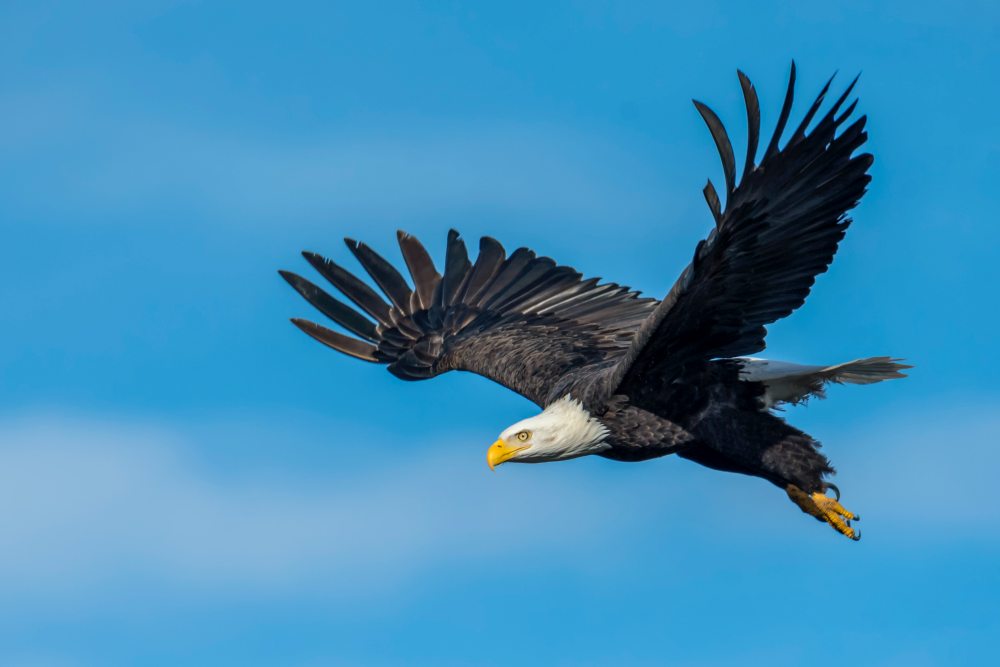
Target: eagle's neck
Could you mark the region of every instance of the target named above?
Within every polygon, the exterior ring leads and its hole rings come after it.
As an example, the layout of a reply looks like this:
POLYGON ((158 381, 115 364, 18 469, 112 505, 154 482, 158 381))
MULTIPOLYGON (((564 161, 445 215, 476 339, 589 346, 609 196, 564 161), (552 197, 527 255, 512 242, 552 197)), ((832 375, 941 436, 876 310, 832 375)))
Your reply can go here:
POLYGON ((585 409, 579 400, 567 395, 547 406, 537 418, 544 423, 548 442, 540 443, 539 453, 551 456, 549 460, 573 458, 602 451, 610 447, 605 441, 610 431, 604 424, 585 409))

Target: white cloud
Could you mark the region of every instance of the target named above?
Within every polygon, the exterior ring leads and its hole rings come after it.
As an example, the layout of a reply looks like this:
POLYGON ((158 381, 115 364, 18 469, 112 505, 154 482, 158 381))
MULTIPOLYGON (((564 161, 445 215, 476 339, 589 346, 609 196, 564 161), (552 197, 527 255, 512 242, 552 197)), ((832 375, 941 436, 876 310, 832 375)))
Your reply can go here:
MULTIPOLYGON (((226 591, 243 595, 287 594, 309 590, 351 594, 393 589, 429 572, 443 572, 474 560, 479 573, 487 572, 486 559, 592 572, 604 565, 578 555, 592 553, 624 558, 662 548, 662 566, 669 567, 678 542, 773 549, 780 541, 827 543, 838 538, 799 513, 779 491, 760 481, 710 471, 673 459, 634 466, 593 461, 503 469, 494 477, 480 464, 471 469, 460 445, 423 457, 404 457, 409 464, 350 465, 360 471, 276 476, 265 471, 226 475, 194 455, 199 440, 148 424, 36 415, 0 420, 0 586, 11 599, 87 600, 98 590, 142 585, 143 591, 226 591), (755 507, 750 517, 739 508, 755 507)), ((882 546, 1000 539, 1000 511, 988 496, 1000 458, 993 441, 999 425, 992 412, 942 409, 932 423, 900 429, 903 417, 888 419, 885 426, 826 433, 830 454, 840 467, 845 505, 864 514, 863 529, 882 546)))
POLYGON ((0 588, 60 596, 135 580, 151 580, 168 587, 237 588, 253 593, 307 586, 342 590, 390 584, 428 569, 495 553, 506 557, 523 549, 542 552, 565 539, 580 544, 599 523, 604 534, 608 516, 591 507, 582 489, 538 477, 506 476, 499 483, 483 484, 483 479, 457 470, 446 456, 434 456, 409 469, 388 467, 344 483, 344 478, 298 482, 263 476, 235 481, 207 470, 186 453, 191 445, 160 429, 134 424, 65 419, 50 416, 0 422, 0 588))

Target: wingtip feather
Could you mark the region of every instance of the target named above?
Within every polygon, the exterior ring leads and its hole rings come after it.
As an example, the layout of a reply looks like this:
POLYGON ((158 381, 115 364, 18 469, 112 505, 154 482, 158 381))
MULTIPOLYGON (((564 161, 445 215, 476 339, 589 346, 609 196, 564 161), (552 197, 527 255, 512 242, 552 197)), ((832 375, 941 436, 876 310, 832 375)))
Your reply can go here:
POLYGON ((706 105, 697 100, 692 101, 708 127, 718 150, 723 166, 727 194, 731 194, 735 188, 735 158, 730 140, 724 126, 718 116, 706 105))

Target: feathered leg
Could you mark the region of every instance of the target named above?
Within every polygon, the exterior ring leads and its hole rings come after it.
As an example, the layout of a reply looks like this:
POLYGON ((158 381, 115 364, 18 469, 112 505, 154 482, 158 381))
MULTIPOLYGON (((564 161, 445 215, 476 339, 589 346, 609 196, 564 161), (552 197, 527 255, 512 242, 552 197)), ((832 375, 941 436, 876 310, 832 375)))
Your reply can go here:
POLYGON ((776 415, 761 411, 751 411, 732 408, 722 410, 696 427, 699 442, 677 454, 711 468, 761 477, 784 489, 790 498, 803 511, 828 524, 838 532, 854 540, 860 539, 860 533, 853 528, 850 522, 859 518, 839 504, 839 490, 823 478, 835 472, 828 460, 819 450, 819 443, 807 434, 793 427, 776 415), (828 488, 835 491, 837 498, 826 496, 828 488))

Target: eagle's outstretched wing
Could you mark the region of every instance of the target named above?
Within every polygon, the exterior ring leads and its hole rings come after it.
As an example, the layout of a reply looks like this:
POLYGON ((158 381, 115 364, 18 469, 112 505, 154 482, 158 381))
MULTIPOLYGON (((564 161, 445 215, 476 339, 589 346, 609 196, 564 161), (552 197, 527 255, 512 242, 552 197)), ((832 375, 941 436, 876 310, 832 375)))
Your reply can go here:
POLYGON ((366 245, 346 238, 346 243, 367 273, 388 298, 388 304, 375 290, 338 265, 312 252, 302 253, 312 266, 361 310, 350 307, 302 277, 284 270, 279 273, 310 303, 354 337, 302 319, 291 320, 306 333, 335 350, 363 360, 385 364, 398 377, 409 380, 426 379, 449 370, 464 370, 483 375, 543 405, 554 382, 573 367, 609 360, 625 352, 638 326, 654 309, 656 300, 640 298, 626 287, 582 278, 578 272, 522 247, 508 257, 500 244, 490 237, 481 238, 479 257, 472 264, 459 234, 453 230, 448 235, 444 273, 440 276, 423 245, 414 237, 399 231, 398 241, 413 283, 413 288, 391 264, 366 245))
POLYGON ((810 131, 806 130, 821 106, 833 78, 826 85, 783 147, 778 148, 792 105, 796 69, 793 62, 787 92, 777 126, 759 165, 755 163, 759 137, 759 105, 755 90, 745 75, 738 72, 748 115, 748 144, 742 178, 737 186, 734 153, 726 131, 716 115, 699 101, 694 103, 711 131, 722 160, 726 185, 726 210, 721 210, 718 196, 710 180, 703 192, 715 219, 715 228, 696 248, 694 258, 636 335, 632 345, 608 381, 618 392, 655 391, 711 359, 752 354, 764 348, 765 326, 785 316, 803 304, 817 275, 826 271, 849 224, 846 213, 857 204, 871 178, 866 173, 873 160, 871 154, 853 154, 866 140, 864 115, 841 129, 856 107, 856 100, 839 113, 854 85, 853 81, 810 131))

